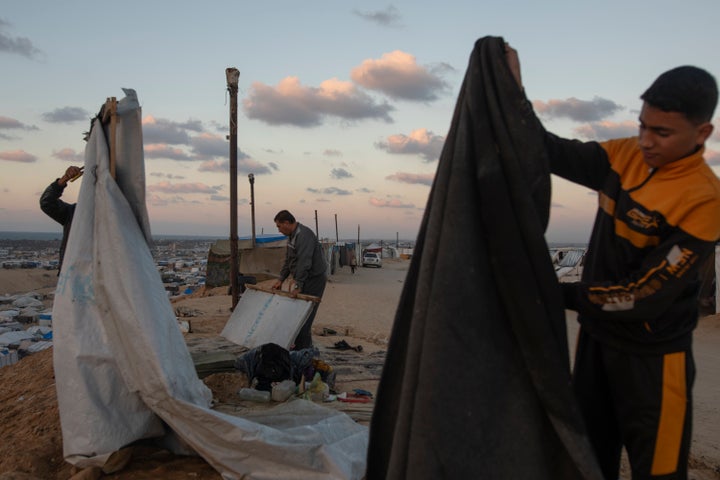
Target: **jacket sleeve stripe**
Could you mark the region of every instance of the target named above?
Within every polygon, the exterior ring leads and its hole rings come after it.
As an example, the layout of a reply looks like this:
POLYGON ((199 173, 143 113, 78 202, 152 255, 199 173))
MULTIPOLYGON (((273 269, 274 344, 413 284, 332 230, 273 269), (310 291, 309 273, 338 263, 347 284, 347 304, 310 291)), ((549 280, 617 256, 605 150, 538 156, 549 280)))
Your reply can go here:
POLYGON ((619 219, 615 219, 615 231, 616 235, 629 241, 637 248, 642 248, 650 246, 657 246, 660 242, 660 237, 653 235, 646 235, 630 228, 625 222, 619 219))

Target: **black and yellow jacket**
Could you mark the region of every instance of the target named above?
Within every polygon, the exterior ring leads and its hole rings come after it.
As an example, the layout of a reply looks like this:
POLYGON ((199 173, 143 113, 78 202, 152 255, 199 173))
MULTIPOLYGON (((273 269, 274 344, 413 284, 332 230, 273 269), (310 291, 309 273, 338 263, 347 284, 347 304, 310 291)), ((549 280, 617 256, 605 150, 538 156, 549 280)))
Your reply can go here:
POLYGON ((704 147, 689 156, 656 169, 650 169, 644 162, 636 137, 597 143, 562 139, 548 132, 546 142, 553 173, 598 192, 599 206, 585 261, 581 283, 563 284, 567 308, 576 310, 582 327, 600 342, 628 351, 639 353, 666 353, 690 346, 698 317, 699 270, 720 237, 720 182, 703 159, 704 147))

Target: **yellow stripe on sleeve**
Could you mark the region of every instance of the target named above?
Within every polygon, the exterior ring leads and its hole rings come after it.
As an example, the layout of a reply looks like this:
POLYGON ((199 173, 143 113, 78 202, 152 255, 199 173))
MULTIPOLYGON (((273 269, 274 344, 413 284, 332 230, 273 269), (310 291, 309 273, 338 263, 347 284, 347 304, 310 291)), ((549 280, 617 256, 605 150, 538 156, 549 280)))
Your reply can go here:
POLYGON ((615 219, 615 232, 617 236, 624 238, 632 243, 637 248, 643 248, 651 246, 657 246, 660 242, 660 237, 653 235, 647 235, 636 231, 632 229, 623 221, 619 219, 615 219))

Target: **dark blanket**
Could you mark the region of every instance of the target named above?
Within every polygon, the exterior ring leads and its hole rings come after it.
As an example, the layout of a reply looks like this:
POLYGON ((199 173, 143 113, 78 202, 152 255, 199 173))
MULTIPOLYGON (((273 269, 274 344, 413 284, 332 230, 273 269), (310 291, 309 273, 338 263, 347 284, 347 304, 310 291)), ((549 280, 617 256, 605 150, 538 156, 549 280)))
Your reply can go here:
POLYGON ((486 37, 476 43, 457 103, 451 128, 445 143, 396 316, 370 430, 367 479, 472 479, 550 479, 601 478, 570 386, 570 373, 563 301, 543 234, 549 217, 550 177, 541 126, 507 68, 502 38, 486 37))

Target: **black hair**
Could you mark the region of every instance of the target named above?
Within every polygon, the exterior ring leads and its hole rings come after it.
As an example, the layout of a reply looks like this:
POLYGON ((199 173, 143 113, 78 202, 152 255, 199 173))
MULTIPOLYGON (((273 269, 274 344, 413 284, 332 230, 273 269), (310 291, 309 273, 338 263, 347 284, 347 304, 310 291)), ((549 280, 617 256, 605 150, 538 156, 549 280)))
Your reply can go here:
POLYGON ((297 222, 295 218, 289 211, 285 210, 280 210, 282 211, 278 212, 274 218, 274 221, 277 222, 283 223, 284 222, 288 222, 293 224, 297 222))
POLYGON ((639 97, 644 101, 654 107, 666 112, 678 112, 683 114, 692 122, 698 124, 711 121, 718 101, 718 88, 715 78, 708 72, 700 68, 692 66, 682 66, 670 70, 660 75, 646 91, 639 97))

